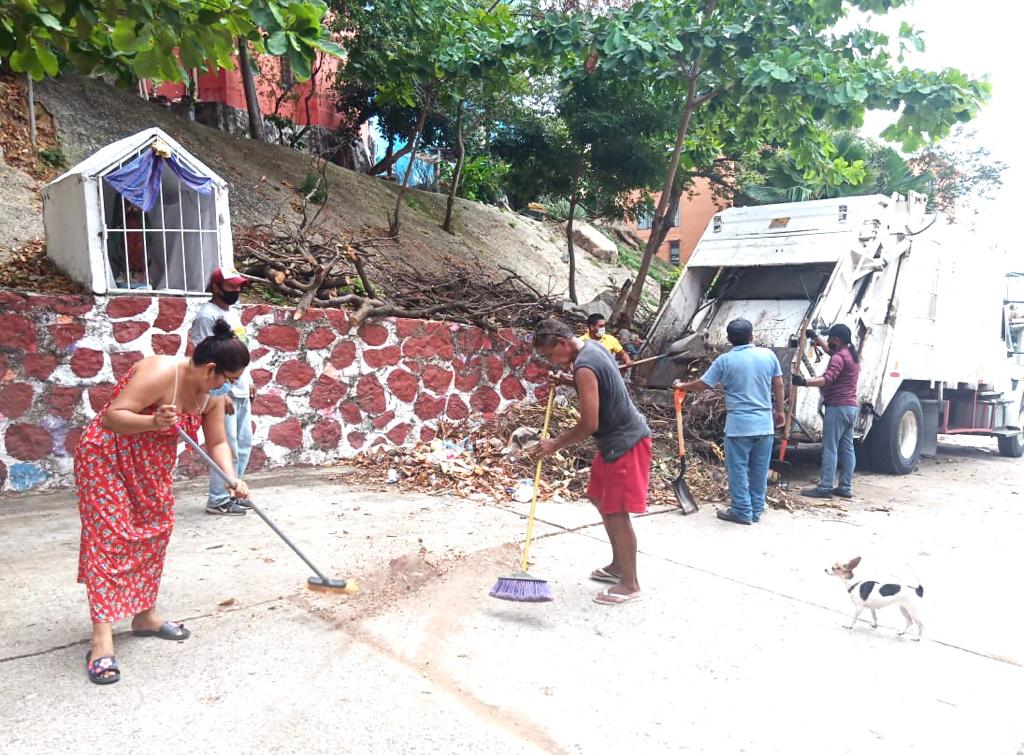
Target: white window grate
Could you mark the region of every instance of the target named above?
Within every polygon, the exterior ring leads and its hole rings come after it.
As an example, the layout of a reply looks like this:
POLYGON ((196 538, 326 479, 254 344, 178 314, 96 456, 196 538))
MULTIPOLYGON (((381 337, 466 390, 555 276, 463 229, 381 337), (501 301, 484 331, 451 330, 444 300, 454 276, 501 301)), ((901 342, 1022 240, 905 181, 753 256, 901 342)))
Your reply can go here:
POLYGON ((143 213, 103 180, 103 176, 118 169, 152 147, 150 143, 105 169, 100 177, 100 203, 104 263, 109 291, 142 290, 161 293, 184 294, 205 292, 211 271, 219 265, 220 253, 215 194, 204 195, 182 184, 175 173, 166 166, 162 175, 160 197, 148 213, 143 213))

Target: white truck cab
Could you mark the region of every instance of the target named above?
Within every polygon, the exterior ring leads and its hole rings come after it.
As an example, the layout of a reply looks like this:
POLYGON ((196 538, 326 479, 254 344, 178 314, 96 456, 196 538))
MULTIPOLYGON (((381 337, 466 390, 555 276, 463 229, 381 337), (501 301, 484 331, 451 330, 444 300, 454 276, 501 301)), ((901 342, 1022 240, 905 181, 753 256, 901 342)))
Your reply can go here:
MULTIPOLYGON (((1001 259, 939 215, 927 212, 925 197, 911 193, 910 197, 877 195, 728 209, 714 216, 647 336, 643 355, 661 354, 668 345, 691 333, 704 333, 710 347, 726 351, 725 327, 730 320, 742 316, 754 324, 755 343, 774 349, 782 364, 788 391, 792 394, 790 375, 819 376, 829 360, 802 337, 806 329, 821 330, 839 322, 849 326, 860 355, 861 370, 858 390, 861 412, 856 432, 859 458, 880 470, 903 475, 913 470, 921 454, 934 455, 940 433, 996 436, 1002 455, 1020 458, 1024 450, 1024 278, 1007 278, 1001 259)), ((821 441, 823 409, 818 389, 798 389, 788 411, 792 414, 790 443, 821 441)), ((663 358, 639 373, 647 388, 663 389, 687 374, 686 365, 663 358)))

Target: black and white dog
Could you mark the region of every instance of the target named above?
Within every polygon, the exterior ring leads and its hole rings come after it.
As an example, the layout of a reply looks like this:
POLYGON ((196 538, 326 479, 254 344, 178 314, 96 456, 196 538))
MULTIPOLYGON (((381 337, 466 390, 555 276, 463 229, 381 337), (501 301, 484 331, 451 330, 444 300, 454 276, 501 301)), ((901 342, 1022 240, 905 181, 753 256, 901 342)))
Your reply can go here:
POLYGON ((897 634, 902 635, 915 623, 918 631, 917 641, 923 636, 923 626, 917 615, 920 602, 923 598, 924 588, 920 585, 913 587, 875 581, 853 581, 853 570, 859 565, 861 558, 857 557, 845 564, 837 563, 824 571, 842 579, 856 608, 851 624, 848 628, 852 629, 865 607, 871 611, 873 629, 877 627, 876 610, 894 604, 898 604, 907 623, 904 629, 897 634))

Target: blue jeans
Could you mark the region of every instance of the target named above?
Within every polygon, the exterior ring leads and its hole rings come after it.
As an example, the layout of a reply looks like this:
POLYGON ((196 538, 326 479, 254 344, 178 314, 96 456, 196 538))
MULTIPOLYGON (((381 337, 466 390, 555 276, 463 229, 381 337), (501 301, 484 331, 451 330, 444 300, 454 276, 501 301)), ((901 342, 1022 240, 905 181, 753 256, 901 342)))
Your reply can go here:
POLYGON ((854 429, 860 413, 859 407, 851 406, 825 407, 821 472, 818 489, 832 491, 838 465, 840 473, 837 489, 843 492, 852 493, 853 476, 856 462, 854 447, 854 429))
MULTIPOLYGON (((250 399, 231 396, 235 410, 234 414, 226 416, 226 434, 236 465, 236 473, 239 478, 243 477, 249 460, 252 445, 251 406, 250 399)), ((218 506, 226 503, 230 497, 225 484, 219 475, 211 472, 208 496, 208 505, 218 506)), ((226 391, 211 391, 211 396, 225 395, 226 391)))
POLYGON ((726 436, 725 441, 725 457, 732 511, 735 515, 748 520, 754 517, 760 517, 764 510, 769 465, 774 439, 774 434, 755 436, 726 436))

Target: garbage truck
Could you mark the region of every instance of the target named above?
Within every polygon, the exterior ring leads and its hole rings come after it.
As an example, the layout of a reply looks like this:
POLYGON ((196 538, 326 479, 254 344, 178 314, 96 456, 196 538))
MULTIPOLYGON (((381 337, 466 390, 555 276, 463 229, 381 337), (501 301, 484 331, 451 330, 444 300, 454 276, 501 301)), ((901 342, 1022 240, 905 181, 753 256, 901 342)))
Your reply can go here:
MULTIPOLYGON (((859 402, 861 410, 856 428, 858 464, 893 474, 911 473, 922 455, 936 455, 939 435, 994 436, 1002 456, 1021 458, 1024 447, 1024 279, 1009 277, 1002 257, 927 208, 926 197, 912 193, 905 197, 875 195, 726 209, 713 216, 685 268, 649 330, 641 356, 659 354, 683 337, 703 338, 710 350, 727 350, 726 324, 739 316, 753 322, 756 343, 774 350, 783 366, 790 445, 821 442, 824 412, 820 389, 792 387, 791 375, 820 376, 829 360, 804 334, 842 322, 850 327, 860 358, 859 402)), ((669 389, 674 379, 688 377, 688 362, 664 357, 638 369, 641 388, 669 389)))

